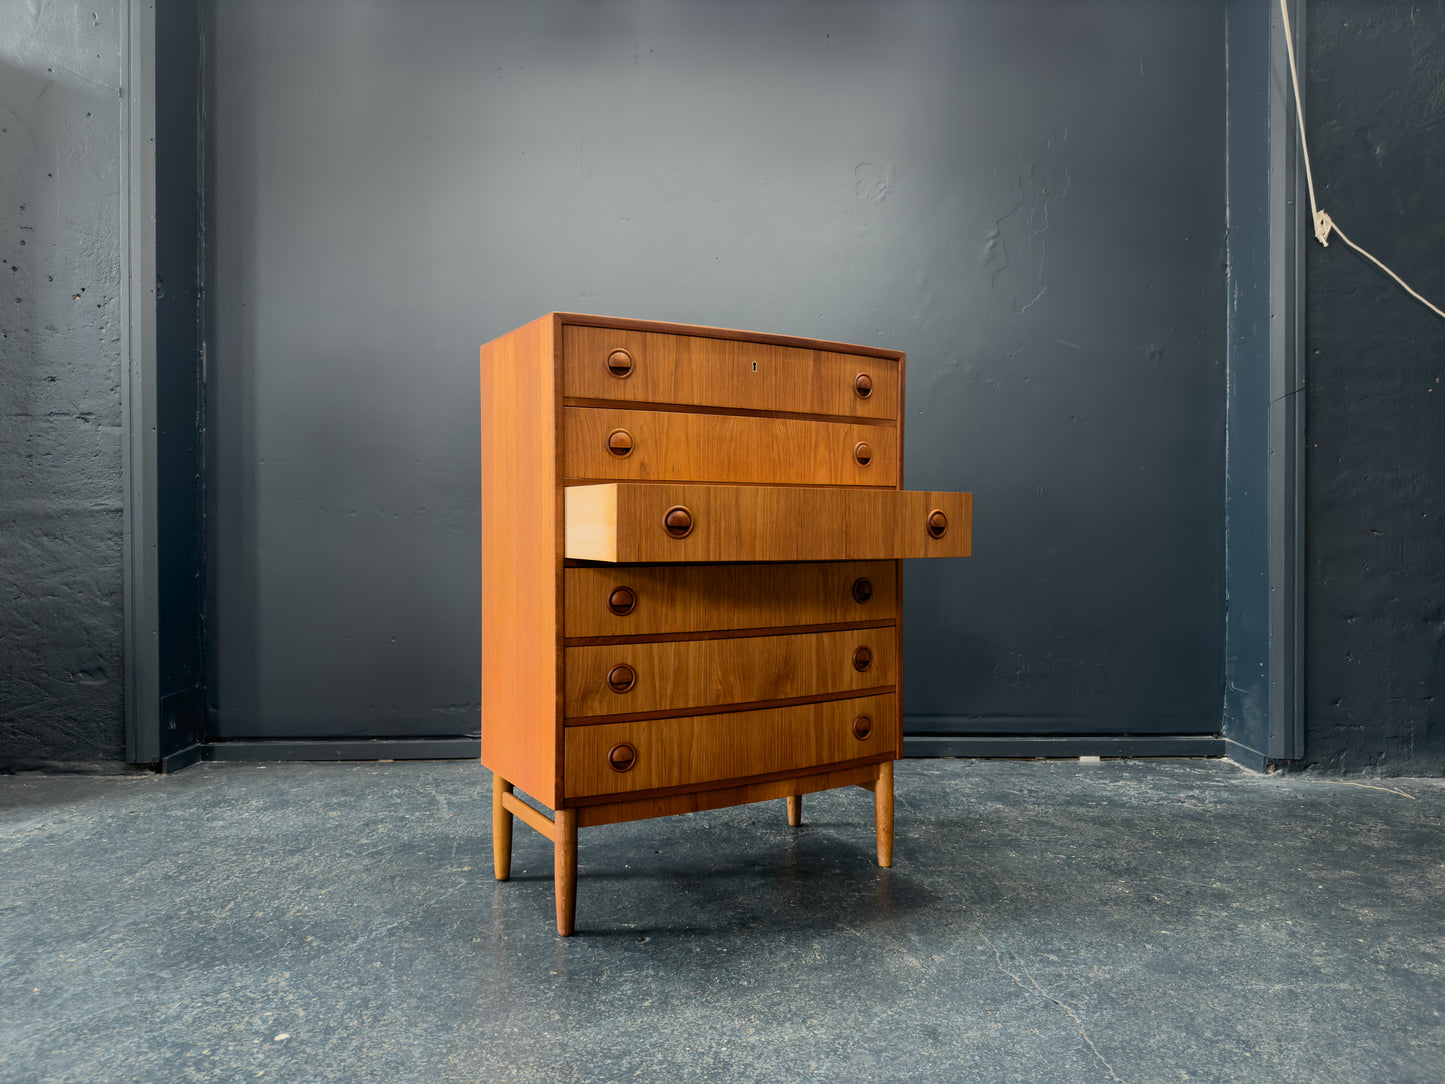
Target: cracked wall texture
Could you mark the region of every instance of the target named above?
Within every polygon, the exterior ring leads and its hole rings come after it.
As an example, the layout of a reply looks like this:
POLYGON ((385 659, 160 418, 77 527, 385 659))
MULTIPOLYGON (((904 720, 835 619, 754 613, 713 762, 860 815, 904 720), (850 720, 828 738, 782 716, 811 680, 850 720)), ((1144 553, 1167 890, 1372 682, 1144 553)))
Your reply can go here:
POLYGON ((0 6, 0 279, 0 599, 0 767, 123 760, 121 360, 121 36, 119 0, 86 4, 11 3, 0 6))
MULTIPOLYGON (((1310 767, 1433 775, 1445 770, 1445 324, 1336 238, 1327 249, 1309 240, 1307 262, 1308 418, 1306 656, 1306 761, 1310 767)), ((1319 202, 1346 233, 1438 305, 1445 305, 1445 186, 1445 3, 1381 4, 1367 0, 1310 0, 1307 11, 1306 123, 1319 202)))

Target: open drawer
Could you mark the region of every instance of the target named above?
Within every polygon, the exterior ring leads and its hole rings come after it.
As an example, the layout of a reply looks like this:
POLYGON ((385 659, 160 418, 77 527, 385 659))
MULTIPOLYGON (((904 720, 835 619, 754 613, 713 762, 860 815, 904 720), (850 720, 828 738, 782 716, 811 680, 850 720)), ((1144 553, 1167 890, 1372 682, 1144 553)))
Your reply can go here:
POLYGON ((567 487, 564 492, 565 556, 572 559, 619 563, 874 560, 969 556, 971 552, 971 493, 693 484, 610 483, 567 487))

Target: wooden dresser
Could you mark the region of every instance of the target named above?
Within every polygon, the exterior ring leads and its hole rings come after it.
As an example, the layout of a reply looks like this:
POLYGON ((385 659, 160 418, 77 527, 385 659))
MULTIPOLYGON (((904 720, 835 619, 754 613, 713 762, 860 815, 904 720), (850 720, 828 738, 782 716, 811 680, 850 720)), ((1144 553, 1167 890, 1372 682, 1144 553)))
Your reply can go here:
POLYGON ((574 929, 578 828, 772 799, 787 798, 789 824, 800 824, 802 794, 855 784, 873 792, 878 862, 892 864, 892 761, 900 755, 900 558, 968 556, 971 543, 971 494, 902 491, 903 354, 869 347, 683 325, 552 313, 481 347, 482 508, 482 762, 494 775, 494 858, 497 879, 508 878, 514 816, 554 841, 557 925, 563 937, 574 929), (523 801, 518 789, 552 812, 523 801))

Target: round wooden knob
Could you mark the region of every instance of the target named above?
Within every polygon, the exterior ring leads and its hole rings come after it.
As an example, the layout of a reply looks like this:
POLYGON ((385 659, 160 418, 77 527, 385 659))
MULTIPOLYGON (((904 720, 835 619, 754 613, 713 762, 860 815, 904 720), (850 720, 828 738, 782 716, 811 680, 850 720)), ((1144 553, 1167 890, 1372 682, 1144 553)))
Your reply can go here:
POLYGON ((926 523, 928 534, 935 539, 943 537, 949 527, 947 517, 941 509, 935 509, 929 512, 926 523))
POLYGON ((612 613, 619 616, 625 616, 634 610, 637 603, 637 596, 633 590, 625 586, 619 586, 612 591, 608 599, 608 606, 612 613))
POLYGON ((867 715, 860 715, 853 720, 852 729, 853 734, 857 740, 862 741, 866 740, 871 733, 872 727, 872 723, 871 718, 867 715))
POLYGON ((866 646, 860 646, 854 652, 852 658, 853 665, 857 671, 861 672, 865 671, 870 667, 873 657, 871 650, 866 646))
POLYGON ((867 442, 860 441, 855 446, 853 451, 854 457, 860 466, 868 466, 871 461, 873 454, 871 447, 867 442))
POLYGON ((615 457, 624 458, 632 454, 634 443, 632 435, 626 429, 618 429, 613 431, 608 435, 607 442, 608 451, 615 457))
POLYGON ((870 375, 866 373, 860 373, 855 377, 854 384, 855 393, 861 398, 866 399, 870 397, 873 389, 873 383, 870 375))
POLYGON ((667 533, 674 538, 683 538, 689 535, 693 528, 693 518, 690 510, 682 506, 674 506, 665 513, 664 524, 667 533))
POLYGON ((628 771, 637 763, 637 750, 630 744, 625 742, 616 744, 609 750, 608 757, 610 767, 615 771, 620 773, 628 771))
POLYGON ((612 691, 619 694, 628 692, 635 685, 637 676, 635 670, 628 664, 619 664, 610 670, 607 677, 608 684, 612 691))
POLYGON ((630 376, 634 367, 634 360, 628 351, 620 348, 612 351, 608 356, 606 363, 608 371, 611 375, 620 379, 630 376))
POLYGON ((873 586, 868 578, 858 578, 853 582, 851 590, 852 595, 856 602, 863 604, 868 602, 871 598, 873 591, 873 586))

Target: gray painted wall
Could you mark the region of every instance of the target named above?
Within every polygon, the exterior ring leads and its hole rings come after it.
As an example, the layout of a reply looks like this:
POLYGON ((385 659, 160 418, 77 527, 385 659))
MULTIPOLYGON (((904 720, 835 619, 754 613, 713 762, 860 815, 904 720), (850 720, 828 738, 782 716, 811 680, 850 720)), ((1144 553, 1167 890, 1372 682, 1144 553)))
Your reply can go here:
POLYGON ((121 104, 122 44, 119 0, 99 0, 89 4, 0 4, 0 302, 0 768, 62 762, 123 760, 121 432, 121 104))
MULTIPOLYGON (((1326 249, 1308 242, 1309 419, 1306 764, 1314 768, 1438 775, 1445 767, 1445 324, 1336 239, 1326 249)), ((1311 0, 1308 9, 1307 125, 1320 204, 1354 240, 1372 252, 1438 305, 1445 306, 1445 187, 1445 101, 1445 3, 1382 5, 1362 0, 1311 0)))
POLYGON ((195 0, 155 0, 155 202, 158 209, 155 226, 155 431, 157 468, 154 483, 156 510, 154 532, 157 573, 156 608, 156 709, 161 721, 156 746, 141 753, 139 739, 131 755, 161 761, 205 741, 204 682, 204 526, 203 455, 204 369, 202 339, 204 220, 203 120, 205 27, 195 0))
POLYGON ((1270 384, 1270 207, 1271 9, 1255 0, 1228 0, 1228 209, 1229 217, 1228 254, 1230 290, 1228 304, 1228 455, 1225 478, 1227 591, 1224 726, 1226 735, 1247 749, 1260 751, 1253 765, 1262 769, 1268 742, 1269 589, 1268 568, 1269 458, 1268 407, 1270 384))
POLYGON ((907 711, 914 732, 1217 732, 1223 683, 1224 213, 1224 8, 1221 0, 990 3, 532 3, 216 0, 211 366, 210 370, 211 690, 220 737, 453 734, 477 731, 477 344, 543 312, 560 308, 855 340, 909 351, 907 485, 976 492, 976 557, 908 568, 907 711))

